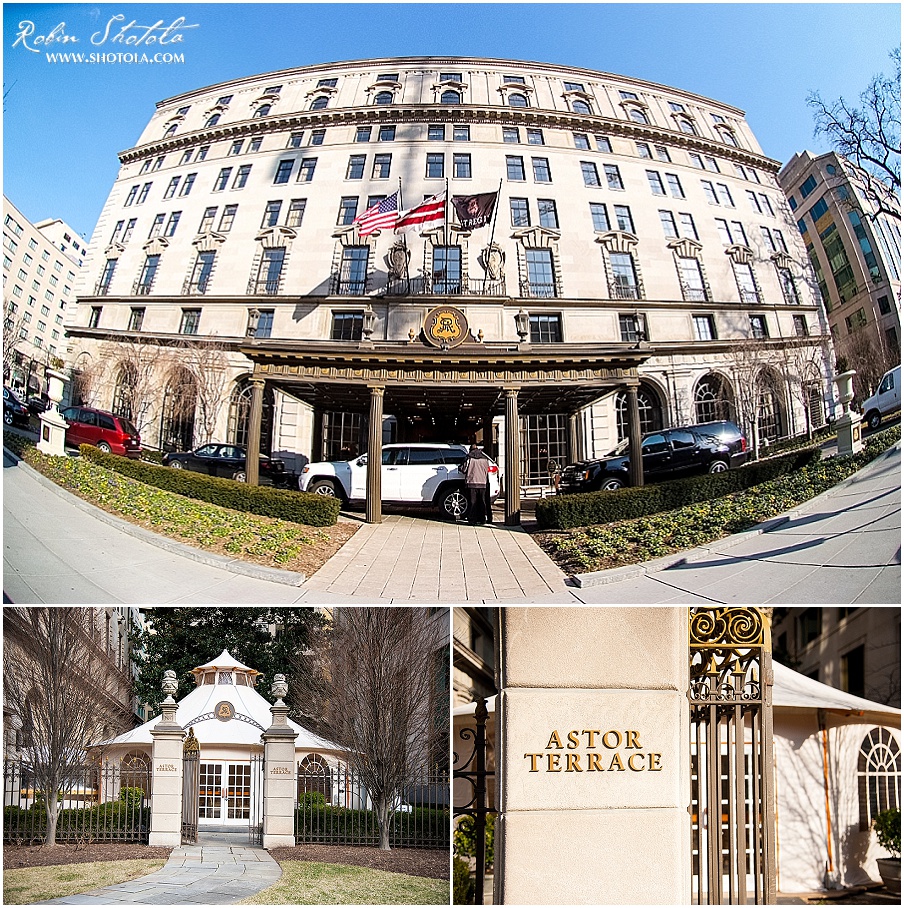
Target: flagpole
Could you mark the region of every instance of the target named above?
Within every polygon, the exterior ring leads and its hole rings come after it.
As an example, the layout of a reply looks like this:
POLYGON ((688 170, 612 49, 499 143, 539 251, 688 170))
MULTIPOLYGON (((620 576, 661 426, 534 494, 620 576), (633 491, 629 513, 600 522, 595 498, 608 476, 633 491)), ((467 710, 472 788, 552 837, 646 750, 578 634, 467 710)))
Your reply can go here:
MULTIPOLYGON (((488 248, 488 252, 492 247, 495 234, 496 220, 498 216, 498 211, 501 205, 502 178, 500 178, 499 186, 497 193, 496 203, 494 206, 493 220, 491 228, 491 233, 488 248)), ((487 269, 485 268, 483 292, 485 292, 488 273, 487 269)))
MULTIPOLYGON (((405 275, 406 293, 410 296, 410 277, 407 250, 407 231, 402 231, 402 243, 403 247, 406 251, 405 264, 405 275)), ((401 177, 399 177, 399 185, 398 194, 399 192, 398 205, 399 217, 401 217, 403 210, 402 184, 401 177)))
POLYGON ((449 245, 448 240, 448 215, 449 193, 449 182, 447 177, 445 183, 444 211, 443 209, 444 220, 443 237, 445 247, 449 245))

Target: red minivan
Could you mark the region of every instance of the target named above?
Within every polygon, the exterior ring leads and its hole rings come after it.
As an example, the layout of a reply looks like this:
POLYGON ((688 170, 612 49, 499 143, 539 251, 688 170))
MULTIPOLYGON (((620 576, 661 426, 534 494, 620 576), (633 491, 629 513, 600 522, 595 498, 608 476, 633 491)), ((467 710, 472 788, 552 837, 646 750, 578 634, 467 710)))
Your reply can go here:
POLYGON ((91 444, 103 451, 140 460, 142 451, 138 429, 127 419, 109 412, 86 407, 70 407, 62 411, 62 415, 69 425, 66 431, 65 441, 69 445, 91 444))

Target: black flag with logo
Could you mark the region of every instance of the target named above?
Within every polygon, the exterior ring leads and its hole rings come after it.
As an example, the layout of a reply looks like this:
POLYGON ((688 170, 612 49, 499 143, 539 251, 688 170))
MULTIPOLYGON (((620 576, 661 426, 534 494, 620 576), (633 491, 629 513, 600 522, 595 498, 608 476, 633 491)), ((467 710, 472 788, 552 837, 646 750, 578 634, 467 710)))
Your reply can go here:
POLYGON ((457 214, 460 226, 466 230, 476 230, 489 224, 492 218, 498 193, 492 192, 465 196, 452 196, 451 201, 457 214))

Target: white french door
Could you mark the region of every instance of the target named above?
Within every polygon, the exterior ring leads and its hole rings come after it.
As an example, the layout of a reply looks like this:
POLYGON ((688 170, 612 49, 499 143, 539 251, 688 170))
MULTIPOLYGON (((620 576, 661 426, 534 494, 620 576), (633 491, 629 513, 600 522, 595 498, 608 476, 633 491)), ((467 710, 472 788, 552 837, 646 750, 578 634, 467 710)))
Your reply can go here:
POLYGON ((201 762, 199 774, 199 822, 241 825, 248 823, 251 805, 251 763, 211 762, 201 762))

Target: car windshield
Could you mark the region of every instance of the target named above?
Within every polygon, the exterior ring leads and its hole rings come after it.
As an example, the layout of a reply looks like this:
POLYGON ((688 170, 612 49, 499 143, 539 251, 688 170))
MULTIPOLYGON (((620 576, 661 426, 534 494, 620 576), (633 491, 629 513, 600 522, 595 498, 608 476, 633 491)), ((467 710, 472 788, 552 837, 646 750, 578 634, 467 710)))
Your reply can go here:
POLYGON ((122 430, 126 433, 133 436, 138 436, 138 430, 131 421, 122 417, 118 417, 122 430))

